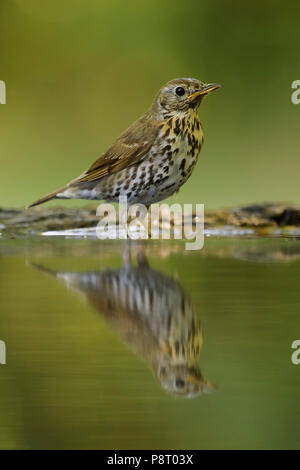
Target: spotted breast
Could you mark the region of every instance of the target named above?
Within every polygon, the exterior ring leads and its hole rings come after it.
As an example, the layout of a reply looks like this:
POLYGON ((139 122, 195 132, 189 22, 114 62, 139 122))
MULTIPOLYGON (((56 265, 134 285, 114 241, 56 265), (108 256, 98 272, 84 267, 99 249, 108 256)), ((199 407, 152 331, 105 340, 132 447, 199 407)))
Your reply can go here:
POLYGON ((120 195, 127 197, 129 203, 141 203, 148 205, 163 200, 179 190, 182 185, 187 181, 196 165, 203 142, 203 132, 198 115, 193 109, 169 118, 160 124, 157 138, 151 149, 144 160, 136 165, 127 168, 116 174, 109 175, 102 179, 92 192, 101 194, 101 198, 117 202, 120 195))

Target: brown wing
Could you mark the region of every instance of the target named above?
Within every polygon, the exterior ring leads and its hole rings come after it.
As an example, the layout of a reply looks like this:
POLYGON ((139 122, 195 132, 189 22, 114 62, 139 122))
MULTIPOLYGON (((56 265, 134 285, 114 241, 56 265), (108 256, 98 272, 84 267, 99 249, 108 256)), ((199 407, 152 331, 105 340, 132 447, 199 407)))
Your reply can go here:
POLYGON ((56 198, 57 194, 62 193, 74 185, 96 181, 109 174, 115 173, 142 160, 148 153, 155 141, 158 135, 160 122, 154 120, 148 112, 134 123, 117 139, 115 143, 92 164, 90 168, 77 178, 69 183, 64 187, 49 194, 34 202, 27 207, 32 207, 56 198))
POLYGON ((71 182, 71 184, 75 183, 88 182, 97 180, 109 174, 115 173, 127 167, 135 164, 144 158, 151 148, 158 134, 158 122, 153 120, 150 115, 150 113, 146 113, 126 130, 107 151, 100 156, 79 178, 71 182))

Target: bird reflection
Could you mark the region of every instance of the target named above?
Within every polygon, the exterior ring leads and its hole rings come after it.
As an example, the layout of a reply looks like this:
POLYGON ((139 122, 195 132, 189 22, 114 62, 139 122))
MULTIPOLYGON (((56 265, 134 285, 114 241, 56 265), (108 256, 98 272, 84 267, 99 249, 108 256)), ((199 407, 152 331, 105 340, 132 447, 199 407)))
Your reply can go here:
POLYGON ((187 397, 193 397, 200 394, 213 391, 215 387, 203 377, 198 362, 202 341, 202 333, 199 319, 189 298, 179 283, 170 277, 151 268, 143 252, 138 252, 136 256, 137 266, 132 265, 130 252, 125 250, 124 259, 124 265, 121 269, 81 272, 56 272, 36 264, 33 266, 62 280, 70 287, 84 294, 90 303, 105 319, 112 328, 128 346, 148 363, 163 389, 178 396, 187 397))

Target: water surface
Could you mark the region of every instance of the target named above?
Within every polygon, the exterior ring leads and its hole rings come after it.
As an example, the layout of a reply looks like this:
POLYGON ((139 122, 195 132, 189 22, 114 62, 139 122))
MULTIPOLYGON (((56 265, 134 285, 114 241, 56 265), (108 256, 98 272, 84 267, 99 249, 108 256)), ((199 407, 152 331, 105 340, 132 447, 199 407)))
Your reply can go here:
POLYGON ((299 305, 300 244, 298 239, 206 239, 204 249, 198 252, 185 252, 183 243, 173 241, 149 242, 139 245, 132 243, 130 253, 126 244, 88 240, 42 239, 1 240, 0 339, 5 341, 7 349, 7 364, 0 366, 1 401, 0 412, 0 448, 95 448, 130 449, 299 448, 300 436, 300 366, 291 364, 292 342, 300 337, 299 305))

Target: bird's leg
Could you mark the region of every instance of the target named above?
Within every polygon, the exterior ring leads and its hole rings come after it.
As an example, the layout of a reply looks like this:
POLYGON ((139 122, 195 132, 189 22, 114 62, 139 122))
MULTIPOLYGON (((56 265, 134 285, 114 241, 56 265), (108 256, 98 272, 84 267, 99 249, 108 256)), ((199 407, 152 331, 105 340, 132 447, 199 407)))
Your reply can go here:
POLYGON ((148 237, 151 237, 151 212, 150 207, 151 209, 151 204, 147 204, 149 205, 146 205, 148 217, 148 237))
POLYGON ((149 263, 146 255, 143 249, 140 249, 137 253, 136 255, 137 263, 139 267, 149 267, 149 263))
POLYGON ((125 267, 131 267, 132 264, 131 259, 131 240, 129 239, 127 239, 122 241, 122 255, 123 263, 125 267))

